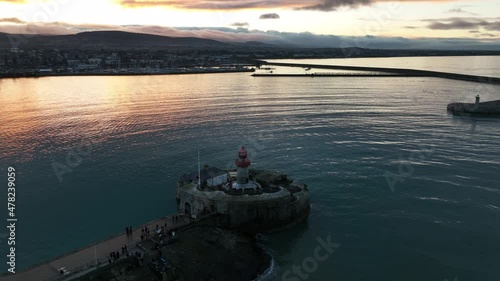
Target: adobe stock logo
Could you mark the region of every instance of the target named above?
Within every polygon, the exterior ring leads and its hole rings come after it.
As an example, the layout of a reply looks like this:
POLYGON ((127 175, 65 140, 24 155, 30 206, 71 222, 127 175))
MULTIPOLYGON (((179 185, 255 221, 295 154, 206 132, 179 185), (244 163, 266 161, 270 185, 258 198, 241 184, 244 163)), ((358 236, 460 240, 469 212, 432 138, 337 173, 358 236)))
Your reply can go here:
POLYGON ((92 141, 88 140, 82 140, 77 146, 69 151, 65 159, 66 165, 53 160, 52 167, 60 183, 64 182, 63 181, 63 174, 70 173, 83 162, 84 157, 88 157, 92 152, 93 147, 92 146, 92 141))
POLYGON ((340 246, 340 244, 332 243, 331 238, 331 234, 325 240, 319 237, 315 240, 320 244, 315 248, 312 256, 304 258, 301 265, 293 265, 291 269, 284 272, 282 276, 282 281, 298 281, 305 280, 309 279, 310 275, 317 270, 321 262, 325 261, 333 254, 334 250, 340 246))

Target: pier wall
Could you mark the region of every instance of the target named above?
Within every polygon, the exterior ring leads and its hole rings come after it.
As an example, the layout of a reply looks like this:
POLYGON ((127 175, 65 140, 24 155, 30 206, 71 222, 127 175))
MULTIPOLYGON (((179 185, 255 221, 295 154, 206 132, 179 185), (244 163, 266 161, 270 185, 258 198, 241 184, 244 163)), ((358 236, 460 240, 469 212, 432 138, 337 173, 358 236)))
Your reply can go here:
POLYGON ((299 63, 282 63, 278 62, 256 61, 257 64, 264 65, 269 65, 291 67, 311 68, 328 69, 346 70, 359 71, 380 72, 402 76, 411 77, 433 77, 465 81, 474 82, 494 84, 500 84, 500 78, 496 77, 481 76, 477 75, 472 75, 453 73, 434 71, 411 69, 393 68, 371 67, 352 66, 332 65, 303 64, 299 63))
POLYGON ((447 106, 447 110, 456 113, 464 113, 479 114, 483 114, 500 115, 500 101, 491 101, 489 102, 484 102, 476 104, 474 103, 452 103, 447 106))
POLYGON ((221 191, 206 192, 197 190, 195 187, 184 188, 180 187, 178 193, 179 211, 192 215, 199 216, 212 212, 226 216, 226 224, 230 227, 239 227, 256 229, 264 231, 286 226, 287 225, 302 217, 309 212, 309 195, 305 190, 292 194, 284 189, 277 193, 257 195, 228 195, 221 191))

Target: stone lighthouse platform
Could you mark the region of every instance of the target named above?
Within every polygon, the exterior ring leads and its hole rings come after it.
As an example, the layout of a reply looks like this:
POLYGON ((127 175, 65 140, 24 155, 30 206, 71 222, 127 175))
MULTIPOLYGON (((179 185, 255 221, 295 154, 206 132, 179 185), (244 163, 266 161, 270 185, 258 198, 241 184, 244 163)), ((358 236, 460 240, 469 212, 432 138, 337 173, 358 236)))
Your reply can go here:
POLYGON ((305 220, 308 216, 310 209, 309 193, 305 184, 295 184, 286 175, 270 171, 249 169, 250 161, 247 157, 247 152, 243 146, 238 152, 238 157, 235 163, 237 170, 222 170, 215 168, 205 169, 191 175, 185 175, 177 183, 177 199, 180 212, 195 217, 212 213, 220 215, 227 226, 254 233, 278 230, 305 220))

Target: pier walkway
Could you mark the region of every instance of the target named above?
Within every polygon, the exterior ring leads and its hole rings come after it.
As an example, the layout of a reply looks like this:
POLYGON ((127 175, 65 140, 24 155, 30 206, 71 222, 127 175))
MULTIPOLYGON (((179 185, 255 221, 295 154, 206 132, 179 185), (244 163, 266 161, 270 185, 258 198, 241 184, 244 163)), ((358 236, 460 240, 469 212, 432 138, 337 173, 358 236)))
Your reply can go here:
POLYGON ((174 214, 148 223, 132 230, 132 235, 126 235, 124 227, 122 234, 109 238, 73 252, 56 258, 51 261, 35 266, 21 272, 17 272, 14 274, 5 274, 0 277, 0 281, 35 281, 37 280, 50 281, 66 279, 66 277, 71 277, 71 275, 62 276, 59 272, 60 268, 65 267, 70 273, 70 274, 85 270, 96 269, 96 260, 98 265, 107 264, 110 252, 117 251, 121 252, 121 247, 125 245, 130 249, 133 249, 137 243, 141 241, 140 237, 142 233, 141 229, 146 226, 151 230, 151 233, 153 233, 157 225, 161 227, 167 222, 167 230, 178 229, 188 225, 193 220, 186 215, 174 214), (173 217, 178 215, 178 221, 174 223, 173 217))
MULTIPOLYGON (((411 69, 390 68, 372 67, 351 66, 333 65, 302 64, 298 63, 292 63, 270 62, 257 60, 256 63, 263 65, 267 65, 291 67, 326 69, 349 70, 354 71, 358 71, 381 72, 398 76, 409 77, 433 77, 458 80, 483 83, 496 84, 500 84, 500 77, 493 77, 463 74, 434 71, 411 69)), ((254 77, 269 77, 274 76, 271 74, 258 74, 254 77)), ((305 76, 307 75, 294 75, 296 76, 305 76)), ((335 76, 344 76, 340 74, 335 76)), ((375 75, 379 77, 384 75, 375 75)), ((365 75, 368 76, 376 76, 374 75, 365 75)), ((294 76, 292 75, 285 75, 288 76, 294 76)))

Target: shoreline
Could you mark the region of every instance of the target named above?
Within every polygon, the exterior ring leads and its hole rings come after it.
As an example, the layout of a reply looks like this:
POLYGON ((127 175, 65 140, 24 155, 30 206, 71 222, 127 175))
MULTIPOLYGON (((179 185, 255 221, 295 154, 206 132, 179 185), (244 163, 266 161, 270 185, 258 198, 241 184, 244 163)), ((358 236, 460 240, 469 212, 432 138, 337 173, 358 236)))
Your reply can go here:
POLYGON ((59 73, 35 73, 31 72, 19 73, 0 73, 0 79, 34 78, 54 77, 87 76, 152 76, 171 75, 194 74, 208 74, 237 73, 241 73, 254 72, 254 69, 225 69, 223 70, 205 70, 183 71, 161 72, 132 72, 120 73, 98 72, 93 72, 71 73, 67 72, 59 73))

